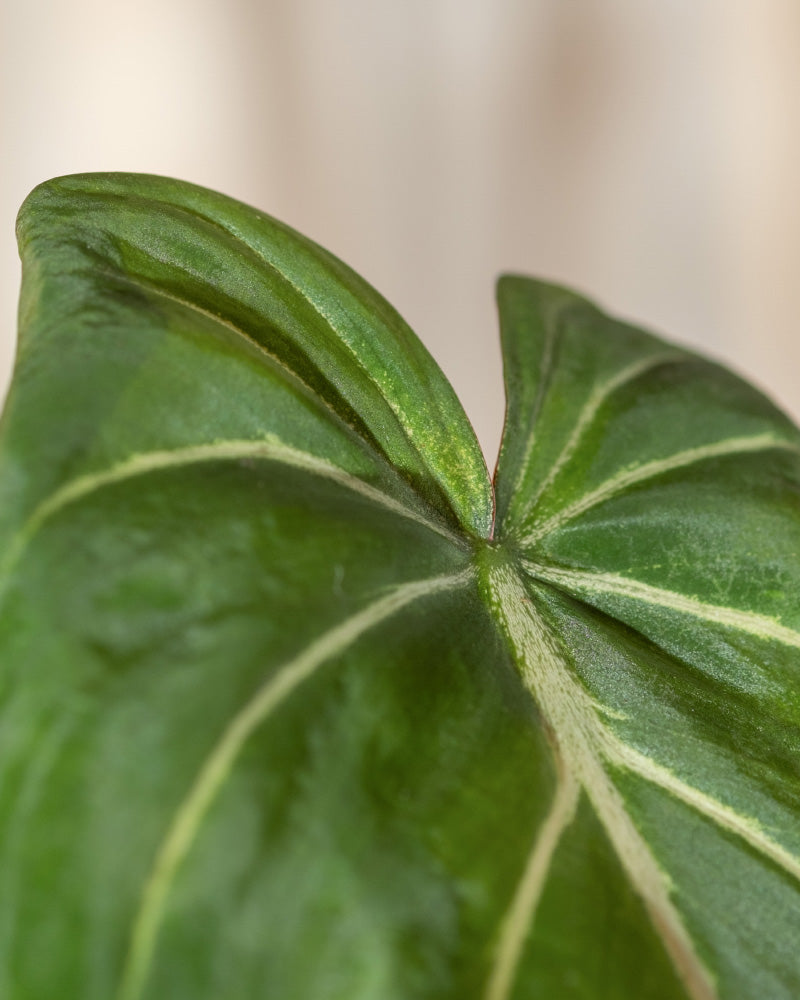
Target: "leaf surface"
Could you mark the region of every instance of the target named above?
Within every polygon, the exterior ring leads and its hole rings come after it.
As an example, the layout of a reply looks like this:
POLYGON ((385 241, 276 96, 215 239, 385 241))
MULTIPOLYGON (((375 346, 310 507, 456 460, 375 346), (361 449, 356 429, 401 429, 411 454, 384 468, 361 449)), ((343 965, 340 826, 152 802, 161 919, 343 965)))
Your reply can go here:
POLYGON ((800 432, 759 393, 717 365, 606 316, 572 292, 513 276, 498 285, 508 409, 494 489, 461 406, 435 363, 391 307, 339 261, 280 223, 220 195, 163 178, 93 174, 51 182, 35 191, 19 216, 24 269, 18 365, 0 430, 0 994, 13 1000, 283 997, 300 1000, 562 1000, 788 1000, 800 994, 800 432))

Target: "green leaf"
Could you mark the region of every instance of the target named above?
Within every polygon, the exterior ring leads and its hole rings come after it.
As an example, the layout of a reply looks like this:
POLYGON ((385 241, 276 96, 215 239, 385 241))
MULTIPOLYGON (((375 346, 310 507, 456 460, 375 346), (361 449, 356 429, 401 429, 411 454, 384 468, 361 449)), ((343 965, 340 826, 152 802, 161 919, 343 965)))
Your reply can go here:
POLYGON ((209 1000, 249 998, 401 1000, 791 1000, 800 988, 800 432, 759 393, 717 365, 612 319, 573 293, 515 276, 499 282, 508 412, 494 489, 465 415, 437 366, 393 309, 335 258, 276 221, 219 195, 171 180, 130 175, 93 175, 55 180, 35 190, 19 215, 23 271, 19 357, 0 431, 0 995, 11 1000, 209 1000))

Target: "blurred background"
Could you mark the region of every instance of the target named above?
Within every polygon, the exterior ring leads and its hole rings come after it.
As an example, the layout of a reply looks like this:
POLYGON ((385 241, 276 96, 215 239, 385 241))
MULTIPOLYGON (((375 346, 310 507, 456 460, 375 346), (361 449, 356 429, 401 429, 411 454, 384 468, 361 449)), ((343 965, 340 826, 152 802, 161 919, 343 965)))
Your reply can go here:
POLYGON ((0 57, 4 175, 0 203, 0 397, 11 375, 19 270, 12 228, 18 204, 35 184, 51 176, 79 171, 132 170, 172 175, 212 187, 262 208, 322 243, 365 275, 405 316, 435 356, 463 400, 492 466, 501 430, 503 401, 492 284, 499 271, 514 270, 558 280, 588 293, 609 309, 733 364, 800 419, 800 2, 791 0, 356 0, 7 0, 0 15, 0 57))

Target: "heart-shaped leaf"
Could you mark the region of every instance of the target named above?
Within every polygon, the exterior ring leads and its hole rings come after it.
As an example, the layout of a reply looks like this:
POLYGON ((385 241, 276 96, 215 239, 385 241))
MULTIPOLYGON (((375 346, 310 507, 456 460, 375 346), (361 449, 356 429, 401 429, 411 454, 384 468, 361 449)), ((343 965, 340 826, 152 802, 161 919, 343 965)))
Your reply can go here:
POLYGON ((128 175, 92 175, 51 181, 31 194, 19 218, 24 271, 18 360, 0 432, 0 995, 9 1000, 255 1000, 628 1000, 789 1000, 800 994, 800 434, 761 394, 715 364, 607 317, 571 292, 512 276, 498 285, 509 410, 494 487, 462 409, 435 363, 390 306, 335 258, 273 219, 221 196, 174 180, 128 175))

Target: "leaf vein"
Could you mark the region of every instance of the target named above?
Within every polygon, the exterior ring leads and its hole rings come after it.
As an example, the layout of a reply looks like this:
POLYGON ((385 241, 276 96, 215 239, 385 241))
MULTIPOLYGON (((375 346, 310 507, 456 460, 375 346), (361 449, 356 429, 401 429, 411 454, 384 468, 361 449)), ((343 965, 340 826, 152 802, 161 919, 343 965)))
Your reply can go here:
POLYGON ((200 304, 184 298, 168 290, 162 285, 144 278, 140 275, 133 276, 114 271, 113 276, 114 280, 139 288, 145 288, 150 293, 165 299, 206 318, 232 332, 282 373, 287 380, 297 382, 311 396, 322 403, 328 411, 349 428, 350 426, 332 406, 327 399, 323 397, 310 386, 295 369, 291 368, 285 361, 248 333, 240 326, 224 316, 202 307, 200 304))
POLYGON ((656 587, 616 574, 564 569, 549 567, 526 560, 523 564, 525 571, 532 576, 576 593, 605 594, 649 604, 749 634, 761 639, 772 641, 795 648, 800 648, 800 632, 781 624, 777 619, 757 613, 703 602, 694 597, 656 587))
POLYGON ((245 743, 278 706, 301 684, 312 676, 324 663, 346 651, 365 633, 418 599, 465 585, 473 578, 473 570, 469 569, 455 575, 431 578, 401 585, 313 641, 307 648, 277 670, 231 720, 205 759, 188 792, 175 813, 158 848, 133 921, 128 952, 117 996, 119 1000, 136 1000, 140 997, 149 973, 167 898, 179 868, 191 849, 203 820, 231 771, 245 743))
POLYGON ((523 580, 507 565, 490 568, 488 582, 491 601, 515 652, 523 682, 539 707, 566 766, 585 790, 607 834, 623 868, 642 901, 673 965, 691 1000, 716 1000, 717 994, 712 976, 701 960, 671 896, 672 886, 630 817, 620 793, 611 781, 603 765, 603 728, 598 718, 596 705, 572 674, 555 639, 531 609, 523 580))
POLYGON ((637 361, 620 370, 617 374, 594 388, 580 412, 567 441, 544 479, 532 497, 527 501, 520 517, 521 521, 535 505, 571 458, 581 439, 601 407, 617 390, 630 383, 653 369, 663 365, 683 360, 685 355, 674 351, 664 352, 637 361))
POLYGON ((612 763, 635 773, 647 781, 664 789, 698 812, 709 818, 717 825, 741 838, 759 853, 776 864, 800 882, 800 859, 768 835, 757 820, 744 815, 682 780, 670 770, 633 748, 605 729, 603 740, 605 757, 612 763))
POLYGON ((523 546, 533 545, 543 537, 596 506, 634 486, 644 483, 672 471, 690 466, 706 460, 775 449, 800 453, 796 443, 767 432, 761 434, 745 437, 732 438, 685 450, 668 457, 651 461, 626 469, 605 481, 599 486, 554 514, 538 525, 520 541, 523 546))
POLYGON ((581 788, 573 774, 562 765, 559 770, 556 792, 548 814, 542 824, 526 862, 523 873, 501 927, 494 965, 487 983, 484 1000, 506 1000, 511 994, 527 937, 533 924, 540 899, 550 872, 553 857, 563 834, 574 818, 581 788))
POLYGON ((524 482, 531 456, 534 451, 538 430, 537 425, 538 417, 548 390, 551 377, 553 372, 555 356, 556 324, 555 320, 547 326, 539 378, 536 394, 528 420, 530 427, 523 451, 523 455, 516 478, 513 493, 518 494, 523 492, 524 482))
MULTIPOLYGON (((413 427, 404 409, 396 400, 397 384, 381 381, 374 373, 383 371, 383 365, 367 366, 343 328, 328 312, 320 301, 292 277, 290 273, 267 255, 262 248, 247 239, 234 228, 193 208, 179 206, 185 211, 224 233, 242 247, 297 294, 325 324, 333 335, 336 347, 343 349, 369 385, 376 390, 387 414, 398 426, 404 439, 417 458, 425 472, 432 475, 448 502, 452 504, 450 493, 439 469, 429 465, 425 451, 416 438, 413 427)), ((309 240, 303 240, 303 248, 326 267, 330 258, 325 250, 309 240)), ((398 315, 398 320, 405 328, 405 323, 398 315)), ((273 220, 273 224, 283 229, 281 225, 273 220)))
POLYGON ((463 542, 443 525, 439 524, 343 469, 318 457, 285 444, 276 437, 269 436, 259 439, 230 440, 189 446, 177 449, 137 453, 102 471, 80 476, 66 483, 38 505, 10 543, 0 564, 0 581, 7 579, 30 540, 47 520, 64 508, 96 491, 137 476, 188 465, 214 461, 261 460, 282 463, 330 480, 402 516, 415 521, 453 542, 463 546, 463 542))

